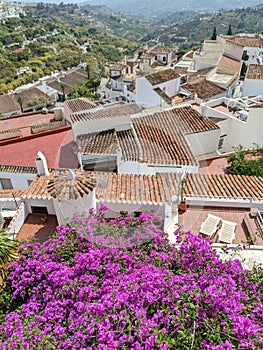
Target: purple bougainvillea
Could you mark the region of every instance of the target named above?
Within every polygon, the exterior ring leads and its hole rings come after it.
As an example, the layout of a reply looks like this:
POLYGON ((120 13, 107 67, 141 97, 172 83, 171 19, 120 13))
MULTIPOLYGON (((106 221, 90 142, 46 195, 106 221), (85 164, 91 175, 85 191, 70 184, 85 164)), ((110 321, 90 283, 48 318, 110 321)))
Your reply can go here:
POLYGON ((98 215, 90 212, 88 217, 76 216, 68 227, 58 227, 55 235, 45 243, 27 242, 22 245, 22 255, 19 261, 11 265, 9 279, 0 301, 5 307, 0 319, 0 349, 54 349, 58 350, 87 349, 150 349, 203 349, 212 350, 245 349, 263 349, 263 334, 262 274, 260 268, 252 272, 243 270, 239 261, 222 262, 216 252, 212 250, 210 240, 189 233, 175 232, 179 246, 169 244, 166 234, 153 225, 154 216, 144 214, 137 218, 130 216, 109 220, 104 217, 105 208, 101 208, 98 215))

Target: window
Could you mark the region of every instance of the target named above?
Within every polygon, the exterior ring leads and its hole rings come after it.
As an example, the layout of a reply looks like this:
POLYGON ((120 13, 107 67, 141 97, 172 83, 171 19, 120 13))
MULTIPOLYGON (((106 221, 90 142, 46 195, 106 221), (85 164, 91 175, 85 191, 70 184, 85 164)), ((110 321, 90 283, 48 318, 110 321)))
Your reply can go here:
POLYGON ((4 178, 0 178, 0 182, 2 189, 13 189, 12 183, 10 179, 4 178))
POLYGON ((220 138, 219 141, 219 143, 218 148, 222 148, 224 142, 224 138, 220 138))
POLYGON ((166 57, 164 55, 163 60, 164 63, 166 61, 166 57))
POLYGON ((37 213, 44 214, 48 214, 47 208, 46 207, 36 206, 31 206, 31 210, 33 214, 39 214, 37 213))

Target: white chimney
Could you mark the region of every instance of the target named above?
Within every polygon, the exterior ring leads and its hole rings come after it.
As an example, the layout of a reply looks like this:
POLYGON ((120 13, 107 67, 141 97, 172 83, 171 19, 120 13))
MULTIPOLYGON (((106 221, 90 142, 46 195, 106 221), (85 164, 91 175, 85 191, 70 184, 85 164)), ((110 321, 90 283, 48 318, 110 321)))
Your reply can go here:
POLYGON ((47 164, 46 158, 42 152, 40 150, 37 154, 36 161, 37 172, 38 176, 43 175, 49 175, 49 172, 47 164))

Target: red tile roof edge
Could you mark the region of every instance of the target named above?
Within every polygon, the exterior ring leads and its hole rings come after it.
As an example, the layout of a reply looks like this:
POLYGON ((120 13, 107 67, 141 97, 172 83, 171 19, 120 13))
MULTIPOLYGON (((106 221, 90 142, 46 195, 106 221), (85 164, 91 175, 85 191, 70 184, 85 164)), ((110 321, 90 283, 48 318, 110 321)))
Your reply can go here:
POLYGON ((37 133, 35 134, 31 134, 31 135, 18 138, 9 139, 9 140, 0 141, 0 146, 8 145, 9 144, 18 143, 32 139, 41 137, 66 131, 71 129, 71 126, 65 126, 67 127, 63 127, 56 129, 54 129, 37 133))

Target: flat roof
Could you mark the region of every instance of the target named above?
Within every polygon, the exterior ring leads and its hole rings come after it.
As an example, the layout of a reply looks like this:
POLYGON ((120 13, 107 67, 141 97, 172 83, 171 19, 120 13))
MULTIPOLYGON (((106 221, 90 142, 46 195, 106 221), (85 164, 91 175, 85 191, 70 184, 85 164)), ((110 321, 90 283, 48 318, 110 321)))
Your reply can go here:
POLYGON ((35 135, 35 137, 17 139, 16 142, 11 141, 4 145, 0 145, 0 164, 5 165, 11 164, 15 166, 35 166, 35 159, 38 151, 40 151, 46 156, 48 167, 53 168, 77 168, 78 166, 77 156, 73 153, 73 137, 71 129, 56 130, 49 133, 35 135))
POLYGON ((34 125, 49 123, 50 121, 54 119, 54 113, 49 113, 45 114, 39 113, 34 113, 34 114, 18 116, 19 117, 14 117, 0 120, 0 129, 1 131, 13 129, 17 128, 21 129, 30 127, 34 125))

